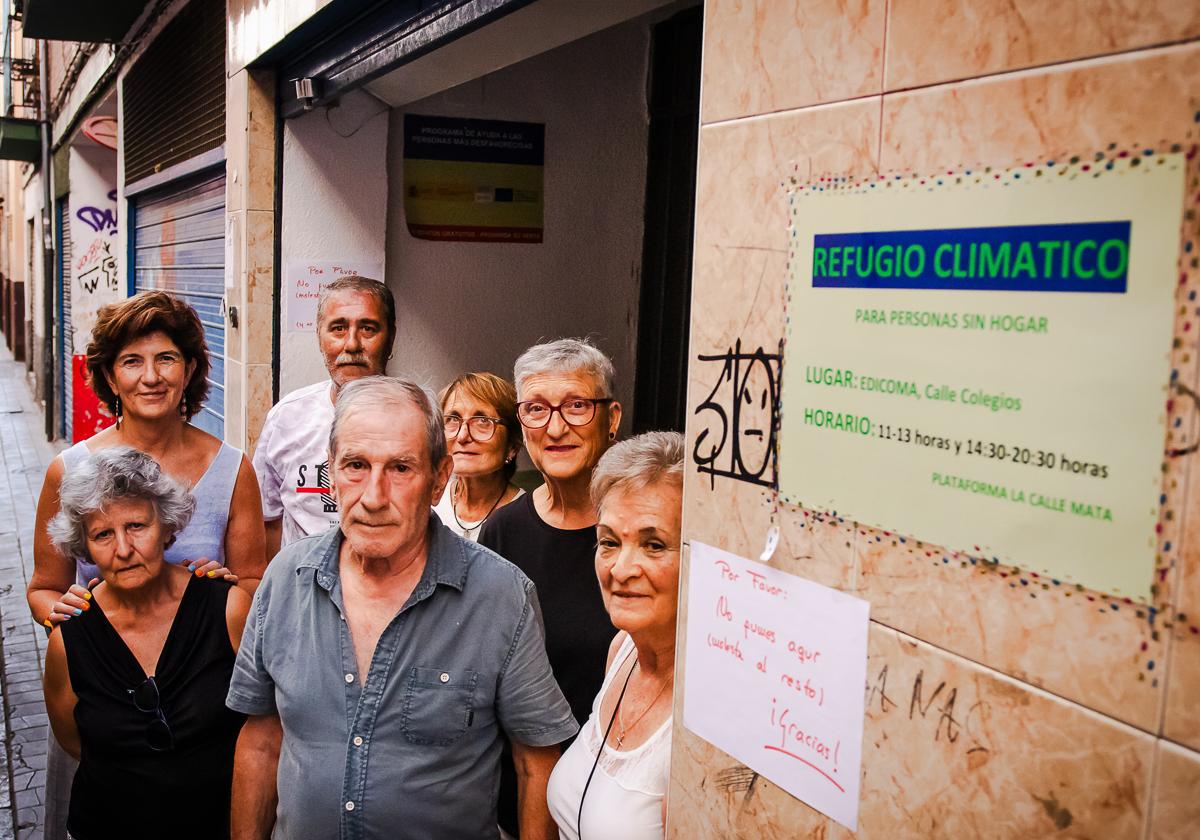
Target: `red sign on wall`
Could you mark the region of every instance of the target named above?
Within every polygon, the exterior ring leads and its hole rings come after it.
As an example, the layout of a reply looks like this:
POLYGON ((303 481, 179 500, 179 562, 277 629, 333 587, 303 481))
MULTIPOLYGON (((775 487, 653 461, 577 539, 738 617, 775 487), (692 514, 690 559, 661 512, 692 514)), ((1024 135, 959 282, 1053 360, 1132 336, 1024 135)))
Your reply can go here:
POLYGON ((115 418, 110 417, 102 407, 99 399, 87 382, 86 354, 73 355, 72 366, 72 396, 73 400, 72 423, 72 444, 87 439, 103 429, 113 425, 115 418))

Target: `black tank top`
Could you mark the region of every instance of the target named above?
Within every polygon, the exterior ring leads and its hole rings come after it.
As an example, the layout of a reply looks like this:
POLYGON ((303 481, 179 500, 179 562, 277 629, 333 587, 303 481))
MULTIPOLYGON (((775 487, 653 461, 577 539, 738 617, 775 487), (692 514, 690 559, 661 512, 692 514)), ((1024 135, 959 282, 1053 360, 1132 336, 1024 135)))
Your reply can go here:
POLYGON ((160 694, 161 708, 173 737, 174 748, 160 753, 150 748, 145 731, 155 715, 138 710, 130 692, 147 679, 139 663, 94 599, 92 609, 61 625, 71 683, 78 702, 73 712, 81 741, 81 761, 72 786, 67 828, 76 840, 103 840, 107 838, 229 838, 233 752, 244 716, 226 709, 225 701, 235 657, 226 625, 226 602, 231 583, 193 576, 188 582, 153 675, 160 694))

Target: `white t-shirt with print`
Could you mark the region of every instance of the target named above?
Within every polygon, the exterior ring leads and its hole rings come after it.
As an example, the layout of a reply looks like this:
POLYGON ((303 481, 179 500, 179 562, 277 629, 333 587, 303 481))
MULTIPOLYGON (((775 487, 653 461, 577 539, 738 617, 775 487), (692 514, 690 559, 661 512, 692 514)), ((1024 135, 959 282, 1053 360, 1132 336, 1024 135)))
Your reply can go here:
POLYGON ((334 406, 330 397, 331 382, 326 380, 291 392, 279 401, 268 414, 252 461, 260 487, 264 518, 268 520, 283 518, 282 546, 304 537, 325 532, 339 523, 337 506, 330 494, 328 462, 328 442, 334 414, 334 406))

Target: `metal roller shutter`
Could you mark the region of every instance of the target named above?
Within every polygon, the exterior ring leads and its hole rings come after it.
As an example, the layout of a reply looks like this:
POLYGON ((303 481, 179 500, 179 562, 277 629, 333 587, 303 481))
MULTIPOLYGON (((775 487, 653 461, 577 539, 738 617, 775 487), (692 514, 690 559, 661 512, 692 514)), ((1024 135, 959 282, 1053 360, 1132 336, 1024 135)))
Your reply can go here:
POLYGON ((193 424, 222 439, 224 435, 224 385, 225 329, 221 305, 224 289, 224 219, 225 175, 222 169, 205 173, 135 197, 133 209, 135 291, 162 289, 176 294, 193 306, 202 321, 210 354, 209 395, 204 407, 193 419, 193 424))
POLYGON ((123 83, 123 134, 126 183, 133 183, 223 145, 225 128, 226 0, 191 0, 163 29, 132 66, 123 83))
POLYGON ((60 201, 57 221, 59 309, 60 316, 59 329, 59 348, 61 368, 61 383, 60 397, 62 433, 65 441, 73 442, 73 329, 71 303, 71 281, 72 241, 70 236, 69 213, 69 203, 65 198, 60 201))

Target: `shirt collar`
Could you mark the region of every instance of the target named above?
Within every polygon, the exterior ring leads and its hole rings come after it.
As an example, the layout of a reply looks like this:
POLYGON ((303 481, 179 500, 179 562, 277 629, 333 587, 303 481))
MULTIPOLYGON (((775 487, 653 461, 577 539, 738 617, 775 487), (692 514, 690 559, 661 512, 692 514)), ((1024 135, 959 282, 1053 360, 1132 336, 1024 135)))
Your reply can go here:
MULTIPOLYGON (((446 585, 461 592, 465 587, 469 565, 466 540, 457 536, 444 525, 432 509, 429 516, 426 565, 421 579, 413 593, 413 600, 420 600, 431 594, 438 585, 446 585)), ((344 538, 340 527, 331 529, 319 538, 313 549, 297 566, 297 574, 302 569, 314 569, 314 578, 317 584, 331 593, 339 579, 339 551, 344 538)))

